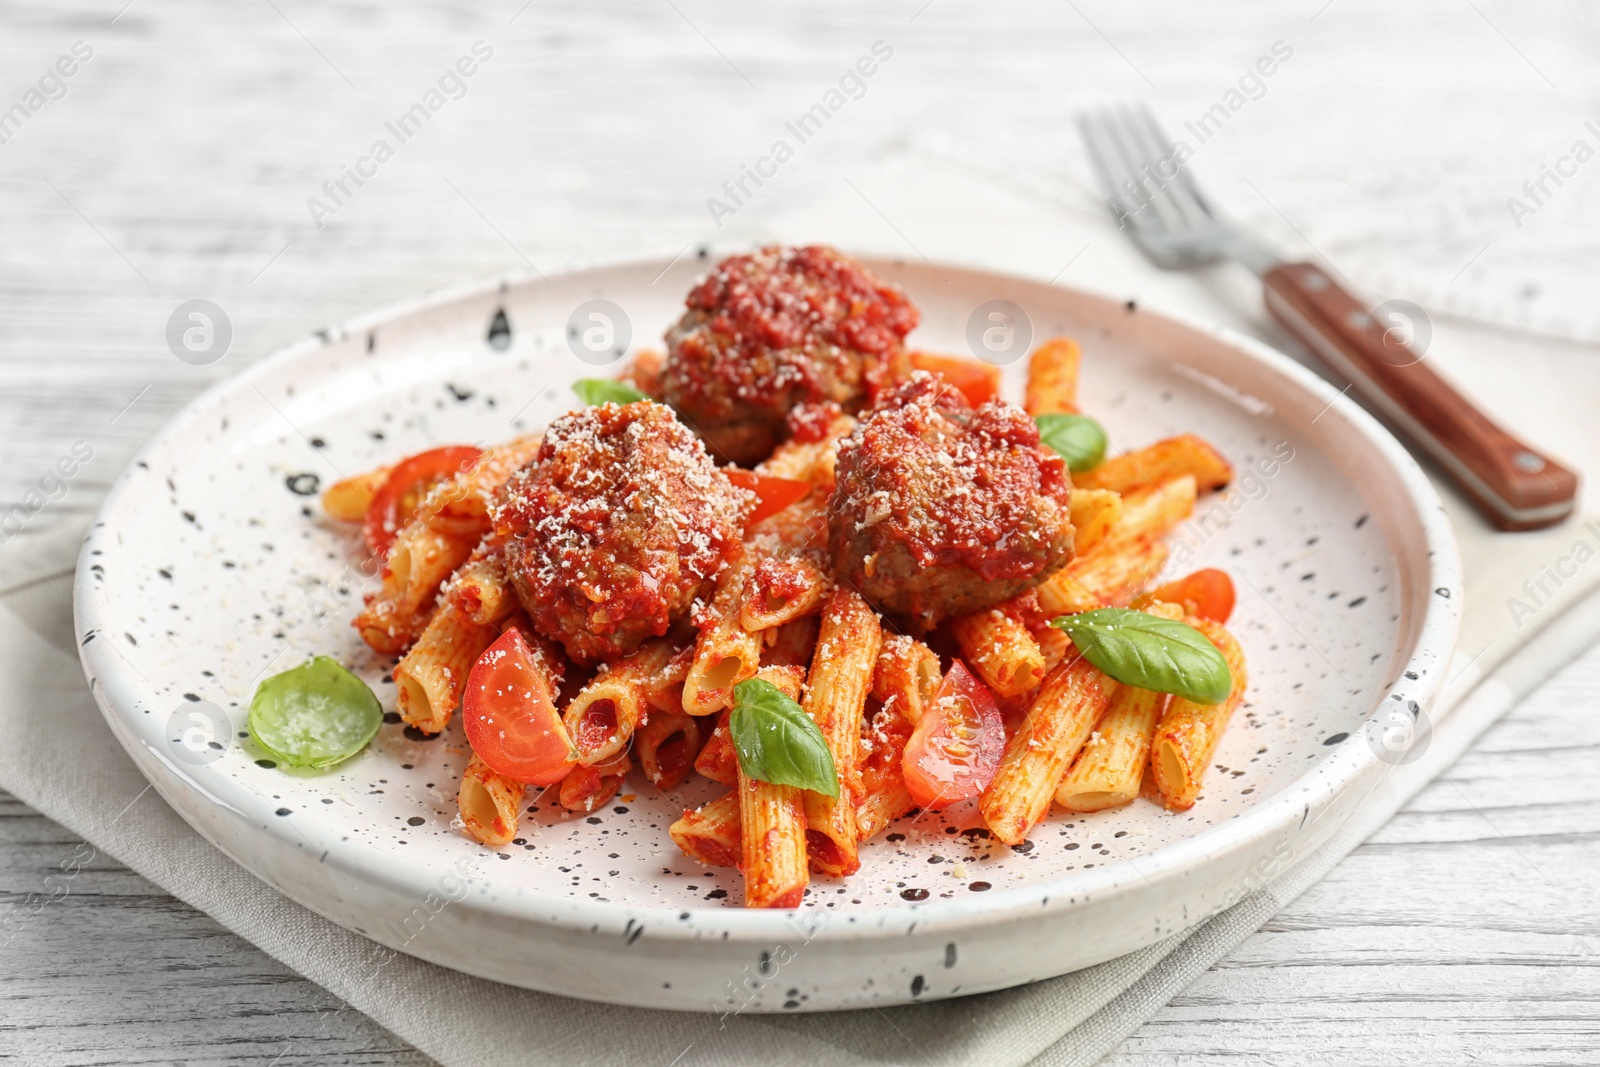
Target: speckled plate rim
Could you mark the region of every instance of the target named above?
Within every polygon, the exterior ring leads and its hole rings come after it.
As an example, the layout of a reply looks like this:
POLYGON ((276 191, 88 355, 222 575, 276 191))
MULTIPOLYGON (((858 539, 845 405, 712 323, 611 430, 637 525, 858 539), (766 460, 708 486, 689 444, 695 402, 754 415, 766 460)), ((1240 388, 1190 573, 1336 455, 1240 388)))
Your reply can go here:
MULTIPOLYGON (((100 682, 94 693, 119 742, 164 795, 141 759, 155 758, 203 802, 220 806, 291 847, 307 845, 337 856, 341 870, 400 893, 423 897, 437 880, 437 870, 341 840, 319 827, 277 828, 266 800, 234 779, 177 763, 156 747, 141 746, 120 728, 119 715, 138 704, 143 680, 103 642, 82 643, 89 631, 120 628, 89 576, 92 554, 139 502, 127 494, 138 464, 184 433, 207 408, 324 346, 463 301, 559 279, 577 281, 622 270, 668 270, 681 255, 675 257, 620 257, 583 261, 561 272, 518 271, 451 287, 379 309, 285 347, 218 383, 191 401, 137 453, 112 484, 80 553, 74 588, 75 623, 85 675, 100 682)), ((1232 819, 1131 861, 969 898, 929 901, 863 911, 858 922, 825 924, 813 936, 821 941, 846 941, 976 929, 1100 900, 1127 887, 1179 880, 1198 866, 1286 832, 1383 765, 1377 755, 1382 727, 1377 712, 1291 784, 1232 819)), ((1426 596, 1408 658, 1373 708, 1395 699, 1430 708, 1441 689, 1460 626, 1461 564, 1454 533, 1437 492, 1409 452, 1373 417, 1317 375, 1259 340, 1193 316, 1141 303, 1140 312, 1221 344, 1262 372, 1326 404, 1319 418, 1365 439, 1400 479, 1410 512, 1400 517, 1419 528, 1425 544, 1428 586, 1444 595, 1426 596)), ((783 937, 793 912, 758 911, 727 907, 659 908, 547 896, 502 885, 460 904, 490 917, 498 915, 578 933, 615 933, 658 911, 692 911, 695 922, 651 924, 653 938, 702 940, 712 928, 735 944, 764 944, 783 937)), ((997 293, 1016 286, 1047 288, 1072 299, 1116 309, 1123 298, 979 268, 929 262, 932 271, 981 279, 997 293)), ((862 255, 863 264, 886 272, 919 266, 903 259, 862 255)), ((184 819, 200 829, 181 804, 166 798, 184 819)), ((317 901, 295 898, 321 915, 317 901)), ((714 256, 738 251, 714 248, 714 256)))

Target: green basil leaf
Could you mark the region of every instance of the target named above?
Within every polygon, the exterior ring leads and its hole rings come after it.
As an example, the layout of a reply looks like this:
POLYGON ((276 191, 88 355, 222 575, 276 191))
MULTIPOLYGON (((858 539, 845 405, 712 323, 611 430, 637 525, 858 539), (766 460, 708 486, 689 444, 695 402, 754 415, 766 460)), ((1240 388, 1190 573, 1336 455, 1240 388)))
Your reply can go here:
POLYGON ((1103 429, 1091 418, 1077 414, 1042 414, 1035 417, 1039 427, 1041 442, 1063 456, 1071 473, 1080 473, 1096 467, 1103 461, 1107 445, 1107 438, 1103 429))
POLYGON ((375 735, 384 718, 380 702, 367 685, 340 664, 327 656, 318 656, 301 665, 268 678, 259 685, 251 703, 248 718, 249 731, 257 743, 281 763, 297 767, 326 768, 346 760, 361 750, 375 735))
POLYGON ((1149 690, 1169 693, 1203 704, 1219 704, 1231 695, 1232 681, 1225 658, 1203 633, 1184 623, 1126 608, 1107 608, 1058 617, 1049 624, 1066 632, 1076 647, 1091 664, 1118 682, 1149 690))
POLYGON ((634 387, 624 382, 610 379, 582 379, 573 384, 572 389, 586 405, 597 405, 607 403, 624 404, 651 399, 634 387))
POLYGON ((832 797, 839 796, 839 782, 834 760, 820 729, 800 705, 770 683, 760 679, 749 679, 734 686, 734 704, 728 724, 742 770, 748 777, 778 784, 792 785, 832 797))

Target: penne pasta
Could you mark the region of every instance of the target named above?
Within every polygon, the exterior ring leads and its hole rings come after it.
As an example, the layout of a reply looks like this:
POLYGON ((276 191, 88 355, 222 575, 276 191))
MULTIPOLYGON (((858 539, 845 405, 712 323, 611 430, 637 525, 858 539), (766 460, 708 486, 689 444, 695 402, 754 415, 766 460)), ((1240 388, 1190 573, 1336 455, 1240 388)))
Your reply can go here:
POLYGON ((997 696, 1016 696, 1040 685, 1045 673, 1043 654, 1029 629, 1002 605, 951 619, 948 626, 961 650, 963 659, 983 680, 997 696))
POLYGON ((901 634, 885 637, 874 676, 873 695, 878 706, 868 720, 862 732, 861 783, 862 794, 856 808, 858 840, 869 840, 915 806, 905 784, 902 763, 905 748, 917 722, 936 696, 941 680, 938 657, 921 642, 901 634))
POLYGON ((774 628, 819 610, 823 600, 831 589, 831 581, 814 560, 803 554, 780 558, 773 555, 760 559, 746 581, 740 608, 739 623, 746 631, 753 632, 774 628))
POLYGON ((445 728, 459 703, 470 671, 477 660, 499 634, 498 627, 472 622, 452 603, 446 602, 432 617, 418 640, 402 658, 393 671, 399 715, 410 725, 427 734, 437 734, 445 728))
POLYGON ((1070 515, 1075 531, 1074 556, 1083 556, 1092 552, 1107 539, 1120 520, 1123 508, 1121 495, 1109 490, 1074 488, 1070 497, 1070 515))
POLYGON ((881 651, 874 671, 872 696, 884 709, 892 709, 914 726, 935 697, 942 680, 942 673, 939 658, 924 642, 903 634, 890 634, 883 637, 881 651))
POLYGON ((737 755, 728 726, 729 710, 725 709, 720 716, 708 739, 695 760, 694 768, 702 776, 721 784, 734 785, 737 780, 737 755))
POLYGON ((761 656, 761 666, 778 665, 808 666, 812 657, 821 620, 814 614, 794 620, 779 627, 763 631, 764 646, 761 656))
POLYGON ((1044 674, 1048 675, 1066 656, 1071 647, 1070 640, 1063 631, 1046 625, 1033 630, 1033 635, 1040 649, 1044 662, 1044 674))
POLYGON ((693 715, 712 715, 729 705, 734 685, 755 675, 760 666, 761 640, 740 624, 740 610, 745 588, 758 563, 756 551, 746 547, 737 558, 726 566, 718 580, 709 611, 710 623, 702 628, 696 643, 694 657, 685 677, 683 693, 683 709, 693 715))
POLYGON ((860 796, 859 751, 864 708, 881 646, 881 628, 877 616, 858 593, 846 588, 836 589, 825 605, 803 707, 816 723, 833 757, 840 781, 838 798, 810 791, 805 794, 808 845, 811 862, 821 872, 833 875, 847 875, 859 868, 855 806, 860 796))
POLYGON ((1077 391, 1082 351, 1076 341, 1063 337, 1049 339, 1030 355, 1023 408, 1031 415, 1050 414, 1072 414, 1078 412, 1077 391))
POLYGON ((1113 490, 1121 493, 1157 487, 1185 475, 1193 476, 1200 491, 1217 490, 1232 481, 1232 467, 1214 447, 1196 435, 1186 434, 1158 442, 1141 449, 1108 459, 1090 471, 1072 475, 1075 486, 1113 490))
POLYGON ((1081 657, 1064 662, 1046 679, 1033 706, 1006 746, 997 775, 980 798, 979 808, 989 829, 1000 841, 1013 846, 1023 843, 1028 831, 1043 818, 1064 775, 1107 708, 1116 684, 1081 657))
POLYGON ((1119 684, 1105 715, 1055 793, 1055 802, 1070 811, 1092 812, 1129 803, 1139 796, 1156 723, 1166 705, 1168 695, 1119 684))
POLYGON ((1103 607, 1124 605, 1158 575, 1169 551, 1164 543, 1147 537, 1130 541, 1116 541, 1081 559, 1076 559, 1048 578, 1036 589, 1040 605, 1048 615, 1071 614, 1103 607))
POLYGON ((653 349, 642 349, 633 358, 629 365, 619 377, 620 380, 631 384, 651 399, 662 400, 660 377, 665 357, 661 351, 653 349))
POLYGON ((511 842, 517 832, 521 803, 526 790, 524 784, 505 779, 493 771, 474 753, 465 769, 458 794, 458 804, 463 826, 477 840, 492 847, 501 847, 511 842))
POLYGON ((373 499, 387 479, 392 467, 385 466, 340 481, 331 486, 322 494, 321 501, 324 511, 333 519, 352 522, 364 519, 373 499))
POLYGON ((480 536, 490 530, 490 506, 500 489, 518 469, 535 459, 542 441, 542 434, 520 437, 485 450, 472 466, 434 488, 419 508, 418 518, 435 530, 460 536, 480 536))
POLYGON ((636 728, 648 712, 648 697, 660 672, 672 659, 675 651, 667 639, 657 639, 646 643, 637 651, 603 670, 572 699, 563 714, 563 721, 583 764, 597 764, 609 760, 626 748, 636 728))
POLYGON ((646 698, 652 710, 650 715, 658 711, 671 714, 686 714, 682 705, 684 683, 694 655, 694 647, 690 645, 679 650, 667 662, 648 685, 646 691, 646 698))
POLYGON ((603 761, 592 764, 578 764, 559 782, 558 801, 563 808, 576 812, 592 812, 615 796, 632 765, 628 752, 623 750, 603 761))
POLYGON ((1191 515, 1197 498, 1196 483, 1192 477, 1185 475, 1152 490, 1144 490, 1124 496, 1122 511, 1109 540, 1115 542, 1163 536, 1191 515))
POLYGON ((383 570, 381 589, 354 622, 363 639, 376 652, 393 655, 400 653, 419 636, 426 622, 423 611, 432 604, 442 582, 469 557, 477 539, 439 532, 420 522, 411 522, 400 532, 391 548, 383 570))
POLYGON ((755 470, 762 475, 812 482, 824 497, 833 490, 835 463, 838 443, 855 429, 856 420, 849 415, 838 414, 832 417, 819 439, 813 440, 788 439, 779 445, 768 458, 756 466, 755 470))
MULTIPOLYGON (((740 814, 742 869, 745 882, 745 907, 788 908, 798 907, 809 881, 804 790, 797 787, 749 778, 735 760, 740 814)), ((766 667, 756 676, 771 683, 791 699, 798 699, 805 672, 799 667, 766 667)))
POLYGON ((669 827, 669 835, 686 855, 704 864, 712 866, 737 867, 742 857, 742 850, 739 796, 735 790, 696 809, 686 809, 681 817, 669 827))
POLYGON ((643 775, 658 789, 665 791, 680 785, 693 768, 702 737, 701 721, 682 712, 667 712, 653 709, 648 719, 635 731, 633 749, 643 775))
POLYGON ((1236 639, 1222 625, 1197 617, 1184 620, 1203 633, 1224 655, 1232 681, 1232 689, 1227 699, 1217 705, 1202 705, 1177 696, 1171 700, 1156 727, 1150 755, 1153 778, 1165 804, 1171 810, 1182 811, 1192 807, 1199 795, 1203 778, 1229 719, 1242 700, 1248 681, 1243 652, 1236 639))
POLYGON ((485 538, 449 580, 443 591, 444 598, 457 606, 460 612, 475 623, 490 624, 498 621, 521 607, 504 571, 504 559, 497 545, 491 545, 491 538, 485 538))

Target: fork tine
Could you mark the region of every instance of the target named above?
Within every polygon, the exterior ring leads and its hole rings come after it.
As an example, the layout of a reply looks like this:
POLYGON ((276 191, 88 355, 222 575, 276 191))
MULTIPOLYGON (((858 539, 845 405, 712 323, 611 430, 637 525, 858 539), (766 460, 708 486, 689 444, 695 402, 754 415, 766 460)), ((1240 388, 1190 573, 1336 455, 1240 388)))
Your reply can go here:
POLYGON ((1119 222, 1147 232, 1164 231, 1168 221, 1159 210, 1147 210, 1150 206, 1146 191, 1139 183, 1138 152, 1129 150, 1122 133, 1121 124, 1114 112, 1107 110, 1085 123, 1085 130, 1093 129, 1093 135, 1085 134, 1093 155, 1102 161, 1101 168, 1108 196, 1116 206, 1119 222))
POLYGON ((1156 187, 1151 199, 1166 202, 1183 226, 1206 226, 1212 221, 1206 205, 1192 194, 1191 187, 1179 180, 1187 174, 1184 168, 1177 166, 1171 175, 1163 164, 1173 160, 1176 143, 1166 136, 1146 105, 1139 108, 1128 107, 1123 110, 1124 126, 1128 138, 1139 146, 1144 173, 1149 175, 1156 187))
MULTIPOLYGON (((1141 104, 1131 115, 1132 122, 1144 132, 1147 142, 1153 146, 1159 160, 1175 157, 1177 142, 1166 134, 1153 112, 1147 104, 1141 104)), ((1215 214, 1207 199, 1201 192, 1188 168, 1182 165, 1175 167, 1175 173, 1170 180, 1162 173, 1163 180, 1178 187, 1200 212, 1206 221, 1214 220, 1215 214)))
POLYGON ((1111 130, 1132 175, 1132 191, 1127 194, 1141 201, 1134 209, 1134 220, 1144 218, 1163 229, 1188 228, 1192 223, 1181 206, 1170 197, 1149 156, 1136 125, 1130 122, 1124 113, 1112 111, 1111 130))
POLYGON ((1114 206, 1119 218, 1126 218, 1129 213, 1123 199, 1122 185, 1132 176, 1126 170, 1108 135, 1108 123, 1097 113, 1085 112, 1076 117, 1079 130, 1089 151, 1089 155, 1101 181, 1102 190, 1114 206))

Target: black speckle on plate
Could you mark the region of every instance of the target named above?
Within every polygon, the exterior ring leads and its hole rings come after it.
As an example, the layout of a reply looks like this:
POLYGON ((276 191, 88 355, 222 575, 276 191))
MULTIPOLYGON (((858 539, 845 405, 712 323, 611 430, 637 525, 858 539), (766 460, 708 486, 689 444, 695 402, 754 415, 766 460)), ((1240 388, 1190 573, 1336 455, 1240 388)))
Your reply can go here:
POLYGON ((985 892, 992 888, 991 883, 982 880, 971 882, 968 887, 971 892, 985 892))
POLYGON ((407 824, 414 827, 424 825, 425 819, 420 816, 413 816, 408 818, 407 824))
POLYGON ((1339 744, 1348 739, 1349 734, 1346 732, 1340 732, 1332 735, 1325 739, 1323 743, 1326 746, 1333 746, 1339 744))
POLYGON ((495 314, 488 329, 487 340, 492 348, 503 351, 510 346, 512 339, 512 331, 504 309, 498 309, 495 314))
POLYGON ((316 494, 320 486, 320 477, 316 474, 308 471, 289 475, 285 480, 286 486, 292 493, 302 496, 310 496, 316 494))
POLYGON ((908 888, 901 891, 900 896, 904 899, 910 901, 920 901, 928 899, 930 895, 929 890, 922 888, 908 888))
POLYGON ((257 766, 266 769, 274 769, 277 765, 274 760, 266 759, 257 759, 255 762, 257 766))
POLYGON ((427 734, 414 726, 408 725, 403 729, 403 736, 408 740, 422 742, 436 740, 442 734, 427 734))
POLYGON ((396 712, 386 712, 383 717, 383 723, 390 725, 398 724, 402 722, 401 716, 396 712))
POLYGON ((275 814, 280 817, 285 817, 292 814, 292 809, 285 807, 281 807, 276 810, 275 814))

